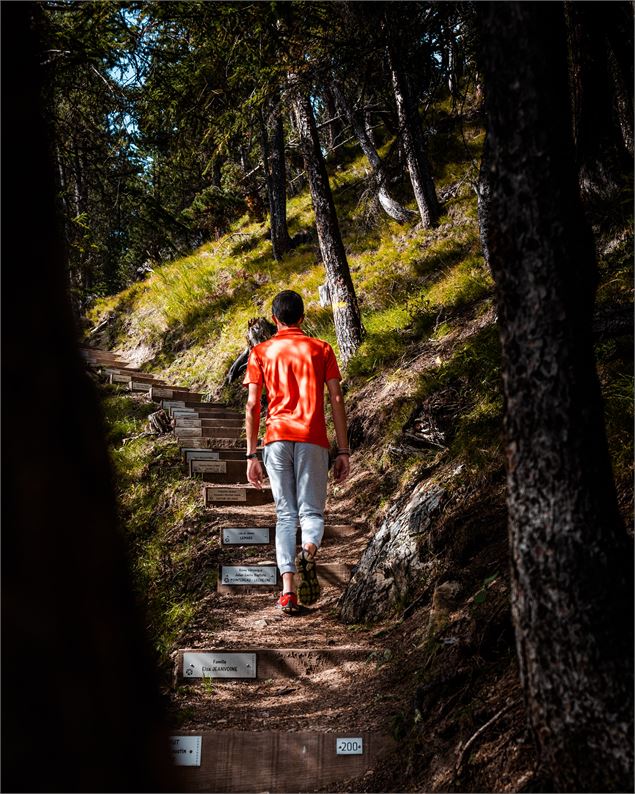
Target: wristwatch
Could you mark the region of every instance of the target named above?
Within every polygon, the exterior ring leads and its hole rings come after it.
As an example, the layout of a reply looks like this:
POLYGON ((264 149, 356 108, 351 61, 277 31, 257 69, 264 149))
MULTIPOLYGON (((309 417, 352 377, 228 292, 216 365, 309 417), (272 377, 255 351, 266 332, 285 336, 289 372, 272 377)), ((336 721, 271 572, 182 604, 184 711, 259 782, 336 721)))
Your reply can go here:
POLYGON ((249 460, 250 459, 256 459, 257 457, 257 453, 250 453, 252 454, 247 454, 245 455, 245 459, 249 460))

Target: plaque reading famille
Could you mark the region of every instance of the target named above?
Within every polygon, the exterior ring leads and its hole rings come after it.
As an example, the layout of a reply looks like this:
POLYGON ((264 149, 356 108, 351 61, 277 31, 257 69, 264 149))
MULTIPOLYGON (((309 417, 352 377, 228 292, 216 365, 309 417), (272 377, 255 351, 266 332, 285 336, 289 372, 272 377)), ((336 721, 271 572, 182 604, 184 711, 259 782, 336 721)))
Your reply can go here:
POLYGON ((235 653, 220 651, 218 652, 183 652, 183 678, 256 678, 256 653, 235 653))

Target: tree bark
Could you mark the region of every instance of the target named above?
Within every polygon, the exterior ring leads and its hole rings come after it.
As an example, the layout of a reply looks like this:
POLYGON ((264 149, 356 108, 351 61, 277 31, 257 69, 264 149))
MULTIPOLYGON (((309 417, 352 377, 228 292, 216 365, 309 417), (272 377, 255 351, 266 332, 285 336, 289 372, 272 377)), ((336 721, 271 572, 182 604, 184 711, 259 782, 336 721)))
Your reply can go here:
POLYGON ((408 170, 415 198, 424 228, 432 228, 438 223, 440 208, 430 170, 425 143, 416 107, 410 95, 410 88, 395 43, 389 40, 387 50, 399 123, 408 170))
POLYGON ((494 274, 502 345, 513 612, 521 674, 531 723, 544 769, 558 791, 632 791, 633 629, 632 552, 619 516, 604 426, 600 389, 594 363, 591 327, 596 275, 594 244, 580 206, 571 134, 564 16, 561 4, 487 3, 480 6, 490 159, 487 168, 491 194, 488 240, 491 267, 494 274))
POLYGON ((386 184, 387 180, 383 165, 379 156, 367 133, 365 125, 356 115, 353 109, 337 83, 333 83, 331 89, 338 104, 348 119, 361 148, 369 163, 377 189, 377 194, 380 205, 389 216, 400 223, 404 223, 409 220, 411 216, 409 212, 390 196, 386 184))
POLYGON ((169 744, 152 657, 144 631, 144 621, 133 593, 126 547, 118 526, 116 501, 97 395, 81 361, 69 302, 62 235, 56 219, 54 162, 47 150, 52 139, 42 98, 42 48, 35 44, 31 16, 42 13, 38 3, 15 3, 3 8, 2 60, 13 76, 3 84, 3 111, 18 123, 6 129, 4 142, 12 156, 4 161, 3 188, 11 199, 3 204, 5 261, 22 264, 30 274, 28 301, 12 300, 24 276, 17 267, 5 269, 3 360, 5 380, 3 412, 7 418, 3 441, 8 466, 3 469, 3 557, 2 561, 3 677, 3 790, 17 792, 174 791, 177 784, 170 767, 169 744), (33 448, 55 464, 41 477, 33 467, 33 448), (37 234, 23 234, 25 213, 37 229, 37 234))
POLYGON ((264 111, 261 111, 261 133, 266 182, 270 214, 270 228, 274 260, 280 260, 292 247, 287 225, 286 206, 286 169, 284 147, 284 133, 282 117, 278 99, 271 110, 269 119, 265 118, 264 111))
POLYGON ((621 1, 604 4, 605 22, 610 50, 611 69, 615 87, 615 97, 619 122, 626 151, 632 159, 634 152, 633 107, 634 85, 633 40, 634 11, 632 2, 621 1))
POLYGON ((336 335, 341 358, 345 364, 360 346, 364 335, 359 308, 340 231, 336 212, 309 97, 302 92, 296 78, 293 74, 289 79, 293 92, 293 101, 297 127, 314 209, 318 239, 331 293, 336 335))
POLYGON ((627 159, 619 119, 619 112, 610 74, 608 43, 605 28, 606 4, 599 2, 568 2, 566 6, 571 47, 572 79, 574 104, 574 131, 581 192, 584 197, 598 196, 602 198, 614 197, 626 183, 630 184, 629 171, 632 167, 632 158, 627 159))

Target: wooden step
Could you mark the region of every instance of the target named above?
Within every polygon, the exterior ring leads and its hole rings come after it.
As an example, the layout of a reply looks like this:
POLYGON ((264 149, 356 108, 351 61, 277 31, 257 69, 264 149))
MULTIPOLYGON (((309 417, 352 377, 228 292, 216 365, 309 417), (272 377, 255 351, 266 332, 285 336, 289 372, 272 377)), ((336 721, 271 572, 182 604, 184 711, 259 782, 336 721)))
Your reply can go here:
POLYGON ((196 409, 192 408, 172 408, 169 412, 170 416, 175 419, 227 419, 244 421, 245 417, 244 413, 233 411, 227 409, 217 408, 196 409))
POLYGON ((213 484, 203 486, 203 494, 204 504, 208 507, 215 507, 231 505, 239 506, 237 505, 247 506, 268 504, 273 502, 273 499, 270 488, 257 489, 251 486, 233 485, 217 485, 213 484))
POLYGON ((185 388, 181 387, 180 389, 173 388, 155 387, 150 392, 150 396, 153 401, 160 402, 164 400, 177 401, 186 400, 194 404, 199 403, 202 399, 202 394, 200 393, 191 392, 185 388))
POLYGON ((221 438, 205 437, 185 437, 177 440, 182 448, 193 449, 209 449, 213 450, 226 449, 235 449, 244 453, 246 448, 244 438, 221 438))
MULTIPOLYGON (((275 563, 262 563, 255 565, 237 563, 219 565, 217 588, 218 593, 240 595, 260 593, 269 593, 281 587, 281 579, 278 573, 275 563), (267 580, 271 580, 267 583, 259 584, 231 584, 231 582, 267 580)), ((343 563, 318 563, 317 567, 318 581, 322 587, 332 586, 342 589, 349 583, 351 576, 351 566, 343 563)))
POLYGON ((182 765, 185 757, 191 764, 192 753, 174 755, 176 765, 174 772, 180 790, 191 792, 269 792, 304 792, 329 790, 330 785, 361 776, 381 763, 382 759, 396 746, 391 736, 362 730, 353 725, 346 733, 322 733, 301 731, 281 732, 213 731, 197 732, 183 731, 172 737, 173 752, 179 753, 182 737, 196 737, 193 742, 199 745, 200 765, 182 765), (362 752, 358 748, 352 740, 361 740, 362 752), (337 753, 343 749, 347 754, 337 753))
POLYGON ((176 407, 181 408, 193 408, 198 410, 200 408, 212 408, 227 409, 226 405, 222 403, 189 401, 186 398, 182 399, 161 399, 161 406, 166 412, 171 413, 171 410, 176 407))
POLYGON ((237 418, 206 416, 202 417, 192 416, 175 416, 175 428, 187 428, 224 427, 242 427, 244 424, 244 417, 237 418))
MULTIPOLYGON (((234 547, 266 545, 273 545, 275 541, 275 522, 259 525, 255 523, 247 525, 241 525, 235 522, 230 524, 222 524, 219 528, 219 532, 222 546, 234 547)), ((327 540, 351 537, 360 531, 361 527, 345 524, 333 524, 325 523, 323 539, 327 540)), ((296 542, 301 545, 301 531, 298 526, 296 542)))
MULTIPOLYGON (((244 459, 233 459, 202 460, 192 459, 189 464, 189 469, 190 475, 205 482, 218 483, 247 484, 247 461, 244 459)), ((266 469, 263 475, 267 478, 266 469)))
POLYGON ((185 439, 201 437, 216 438, 239 438, 244 435, 244 431, 242 427, 231 427, 221 425, 210 427, 175 427, 174 432, 177 437, 185 439))
MULTIPOLYGON (((181 455, 183 460, 188 468, 189 474, 189 462, 194 459, 205 460, 240 460, 245 461, 246 447, 240 446, 225 449, 217 448, 202 449, 185 446, 181 448, 181 455)), ((262 450, 260 449, 257 453, 262 459, 262 450)))
POLYGON ((259 647, 182 649, 178 651, 175 663, 175 678, 177 682, 192 682, 206 678, 238 680, 263 680, 275 678, 295 678, 299 676, 308 676, 339 665, 346 662, 366 662, 374 649, 368 647, 352 646, 327 646, 315 648, 265 648, 259 647))

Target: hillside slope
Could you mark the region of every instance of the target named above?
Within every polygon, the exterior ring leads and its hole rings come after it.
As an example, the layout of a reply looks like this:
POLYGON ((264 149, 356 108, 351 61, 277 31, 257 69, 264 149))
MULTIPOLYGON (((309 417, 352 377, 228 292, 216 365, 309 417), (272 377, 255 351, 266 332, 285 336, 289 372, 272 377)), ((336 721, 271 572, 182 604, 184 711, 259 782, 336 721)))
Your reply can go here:
MULTIPOLYGON (((368 581, 354 582, 335 609, 356 637, 380 639, 385 653, 373 681, 387 728, 401 745, 398 754, 374 776, 342 784, 346 791, 429 790, 541 790, 533 772, 533 752, 526 733, 510 618, 498 338, 491 279, 480 252, 475 196, 469 182, 483 139, 476 115, 457 119, 441 106, 431 147, 437 186, 446 207, 439 227, 428 231, 401 226, 379 215, 366 198, 365 162, 351 150, 344 161, 331 167, 331 178, 346 247, 368 337, 346 370, 344 386, 350 417, 353 477, 344 485, 331 488, 329 499, 346 510, 350 519, 366 519, 371 544, 362 564, 371 566, 372 538, 379 532, 395 541, 395 561, 385 563, 379 600, 368 600, 368 581), (416 496, 439 490, 438 510, 424 523, 416 496), (417 530, 406 539, 399 521, 416 514, 417 530)), ((326 280, 315 241, 302 244, 281 262, 272 261, 266 226, 243 218, 225 237, 201 247, 188 258, 169 263, 119 295, 99 301, 91 311, 92 341, 124 353, 142 368, 242 408, 242 387, 223 383, 230 365, 244 347, 248 319, 269 314, 271 298, 281 289, 293 288, 305 296, 308 332, 335 343, 330 311, 319 306, 317 287, 326 280)), ((107 388, 104 399, 118 479, 122 514, 131 542, 140 591, 145 599, 169 694, 170 655, 199 629, 221 550, 211 542, 196 482, 182 479, 174 439, 145 437, 122 443, 140 431, 151 407, 145 397, 125 397, 107 388)), ((606 403, 606 418, 622 512, 630 526, 632 509, 632 329, 620 319, 632 300, 632 220, 613 208, 598 208, 594 217, 601 276, 598 298, 597 357, 606 403)), ((290 233, 311 229, 310 199, 304 191, 289 201, 290 233)), ((188 719, 182 705, 173 700, 174 720, 188 719)))

